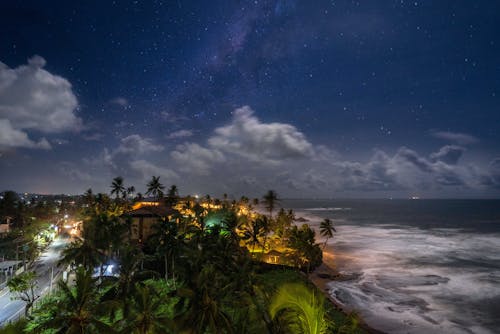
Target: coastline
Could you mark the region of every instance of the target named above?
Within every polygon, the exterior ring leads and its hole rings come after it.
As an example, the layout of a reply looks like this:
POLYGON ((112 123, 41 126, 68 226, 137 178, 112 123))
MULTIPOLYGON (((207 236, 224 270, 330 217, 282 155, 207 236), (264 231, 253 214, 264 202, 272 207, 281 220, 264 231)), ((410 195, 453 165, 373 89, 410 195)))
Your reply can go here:
MULTIPOLYGON (((346 315, 348 315, 354 311, 355 312, 356 310, 348 309, 336 301, 330 294, 330 289, 328 286, 329 283, 341 280, 348 280, 353 277, 343 275, 334 269, 323 262, 315 271, 310 274, 308 278, 310 282, 316 286, 325 296, 335 308, 346 315)), ((359 327, 371 334, 387 334, 368 325, 360 315, 359 318, 359 327)))

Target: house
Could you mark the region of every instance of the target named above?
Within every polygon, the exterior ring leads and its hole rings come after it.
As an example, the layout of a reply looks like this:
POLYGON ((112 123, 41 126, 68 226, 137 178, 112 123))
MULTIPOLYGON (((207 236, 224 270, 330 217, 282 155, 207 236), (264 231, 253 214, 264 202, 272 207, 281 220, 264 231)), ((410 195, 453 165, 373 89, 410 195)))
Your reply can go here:
POLYGON ((154 201, 137 202, 132 208, 132 210, 127 212, 122 215, 122 218, 131 219, 131 239, 139 243, 143 243, 146 240, 155 232, 154 226, 162 219, 172 219, 173 215, 177 212, 176 210, 154 201))
POLYGON ((0 222, 0 237, 2 237, 6 235, 10 232, 10 224, 6 222, 0 222))
POLYGON ((272 250, 270 251, 264 255, 263 260, 265 262, 272 264, 281 264, 283 260, 283 255, 281 252, 274 250, 272 250))

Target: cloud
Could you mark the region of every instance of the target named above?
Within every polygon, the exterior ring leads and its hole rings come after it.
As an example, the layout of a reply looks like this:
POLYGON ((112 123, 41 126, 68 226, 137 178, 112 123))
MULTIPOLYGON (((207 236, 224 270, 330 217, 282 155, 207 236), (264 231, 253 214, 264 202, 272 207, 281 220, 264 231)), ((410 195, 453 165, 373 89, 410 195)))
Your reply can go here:
POLYGON ((223 152, 241 156, 256 162, 277 162, 288 159, 304 159, 313 156, 314 151, 311 143, 306 139, 304 135, 293 126, 289 124, 281 123, 263 123, 253 115, 254 111, 247 106, 234 110, 232 122, 230 124, 215 129, 215 135, 208 139, 208 143, 211 148, 219 150, 223 152))
POLYGON ((164 147, 160 145, 154 144, 153 140, 149 138, 144 138, 137 134, 134 134, 121 139, 119 147, 115 150, 113 154, 129 154, 138 155, 146 153, 163 151, 164 147))
POLYGON ((459 146, 453 145, 447 145, 443 147, 442 147, 438 152, 432 153, 430 157, 432 161, 436 162, 437 161, 441 161, 447 164, 454 165, 456 165, 462 156, 465 151, 465 148, 459 146))
POLYGON ((166 136, 167 139, 176 139, 189 137, 193 136, 193 131, 191 130, 177 130, 179 131, 175 131, 166 136))
POLYGON ((208 175, 215 165, 225 162, 234 164, 243 163, 248 167, 248 162, 258 165, 278 165, 285 161, 290 160, 313 158, 314 154, 313 146, 300 131, 290 124, 280 123, 262 123, 248 106, 234 110, 232 120, 226 125, 216 128, 207 141, 206 146, 195 143, 186 143, 177 146, 175 150, 170 154, 172 158, 183 171, 203 175, 208 175))
POLYGON ((77 130, 81 128, 81 120, 76 116, 75 111, 78 105, 77 100, 68 81, 60 76, 54 75, 43 69, 46 60, 39 56, 34 56, 28 60, 28 65, 22 65, 13 69, 0 62, 0 118, 9 120, 13 128, 19 130, 33 129, 45 133, 54 133, 72 130, 77 130))
POLYGON ((75 111, 78 105, 77 100, 68 81, 60 76, 54 75, 43 69, 46 63, 45 59, 39 56, 34 56, 28 60, 28 64, 14 68, 10 68, 0 61, 0 122, 2 130, 0 136, 0 146, 12 148, 20 147, 29 148, 51 149, 50 145, 44 137, 36 141, 29 138, 28 131, 33 130, 44 133, 55 133, 80 129, 82 124, 81 119, 76 116, 75 111))
POLYGON ((222 152, 215 149, 211 149, 203 147, 195 143, 187 143, 182 145, 178 145, 174 151, 170 154, 172 158, 183 172, 201 175, 208 175, 213 165, 224 162, 226 159, 222 152))
POLYGON ((472 144, 479 142, 479 139, 469 134, 452 132, 444 131, 431 131, 431 135, 436 138, 441 139, 459 144, 463 145, 472 144))
POLYGON ((110 104, 119 106, 125 108, 129 106, 129 103, 127 99, 123 97, 115 97, 109 101, 110 104))
POLYGON ((60 163, 59 162, 58 167, 61 173, 62 174, 68 177, 73 180, 87 182, 88 182, 94 179, 92 177, 88 172, 80 170, 80 168, 73 163, 64 161, 60 163))
POLYGON ((167 180, 161 180, 164 182, 168 180, 177 179, 178 178, 178 174, 168 168, 164 168, 156 165, 148 161, 144 160, 134 160, 130 162, 130 166, 133 171, 140 173, 143 179, 148 179, 152 176, 158 176, 162 177, 167 180))
POLYGON ((0 149, 11 148, 16 148, 21 147, 26 148, 30 148, 51 149, 51 146, 48 141, 44 138, 39 140, 41 141, 35 142, 28 138, 28 135, 24 132, 13 128, 9 120, 7 119, 0 119, 0 149))
MULTIPOLYGON (((294 125, 283 123, 265 123, 259 120, 248 106, 234 110, 232 119, 226 124, 215 129, 204 144, 194 143, 186 143, 177 146, 169 155, 176 164, 175 172, 190 174, 190 182, 212 183, 211 188, 224 188, 217 183, 233 189, 247 189, 251 180, 253 187, 258 188, 255 184, 264 184, 270 188, 279 189, 287 193, 308 194, 342 191, 396 192, 430 191, 438 192, 444 189, 478 189, 481 173, 470 166, 461 165, 460 160, 466 149, 457 145, 446 145, 427 155, 423 155, 407 147, 400 147, 392 155, 377 149, 368 161, 349 161, 344 159, 335 151, 322 145, 313 145, 294 125)), ((495 179, 489 178, 490 184, 495 179)))
POLYGON ((100 133, 92 133, 90 134, 85 134, 81 137, 85 140, 88 141, 99 141, 104 138, 104 135, 100 133))
POLYGON ((400 147, 392 157, 381 151, 377 151, 369 162, 365 164, 357 163, 344 164, 344 173, 350 176, 346 180, 352 182, 351 185, 344 183, 344 186, 359 189, 382 190, 421 189, 437 189, 444 186, 467 186, 472 184, 472 179, 470 173, 466 169, 456 165, 462 152, 456 147, 445 146, 436 153, 431 154, 430 159, 420 155, 415 151, 405 147, 400 147))
POLYGON ((188 121, 189 119, 189 118, 183 115, 171 113, 164 111, 160 113, 160 117, 166 122, 171 123, 178 123, 184 121, 188 121))

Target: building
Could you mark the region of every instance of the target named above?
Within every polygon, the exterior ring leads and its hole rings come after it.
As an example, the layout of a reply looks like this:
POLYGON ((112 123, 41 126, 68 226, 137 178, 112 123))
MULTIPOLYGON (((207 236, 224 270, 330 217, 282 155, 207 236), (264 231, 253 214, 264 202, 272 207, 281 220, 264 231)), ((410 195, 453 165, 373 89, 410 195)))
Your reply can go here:
POLYGON ((171 219, 177 211, 171 208, 154 201, 146 201, 142 202, 139 202, 134 205, 131 211, 123 214, 122 218, 127 219, 131 219, 131 239, 139 243, 142 243, 155 233, 154 227, 161 219, 171 219))
POLYGON ((0 237, 2 237, 6 235, 10 232, 10 224, 6 222, 0 222, 0 237))

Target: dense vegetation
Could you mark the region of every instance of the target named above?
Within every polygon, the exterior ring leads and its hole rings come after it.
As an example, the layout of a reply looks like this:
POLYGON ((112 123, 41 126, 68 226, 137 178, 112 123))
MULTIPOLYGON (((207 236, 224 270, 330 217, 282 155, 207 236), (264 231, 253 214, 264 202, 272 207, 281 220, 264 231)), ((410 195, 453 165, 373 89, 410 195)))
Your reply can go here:
POLYGON ((278 199, 276 193, 270 191, 263 197, 263 203, 269 214, 256 214, 247 198, 235 201, 211 199, 208 195, 201 201, 179 197, 177 189, 174 185, 164 194, 164 187, 156 176, 148 185, 148 193, 167 206, 176 208, 176 214, 169 217, 159 217, 154 234, 141 245, 131 239, 131 221, 125 213, 131 208, 133 187, 125 188, 122 178, 114 178, 111 188, 113 199, 104 194, 95 195, 89 190, 85 195, 81 216, 84 221, 82 238, 77 238, 63 253, 62 263, 71 267, 72 273, 68 282, 60 281, 55 292, 44 298, 29 316, 25 331, 32 333, 314 333, 338 333, 357 332, 355 319, 346 317, 334 311, 321 293, 307 282, 306 275, 321 263, 322 252, 320 246, 316 244, 314 231, 305 225, 299 228, 293 224, 293 212, 280 211, 274 215, 278 199), (282 254, 279 265, 264 264, 265 257, 272 249, 282 254), (118 269, 115 275, 110 275, 107 270, 112 263, 118 269))

